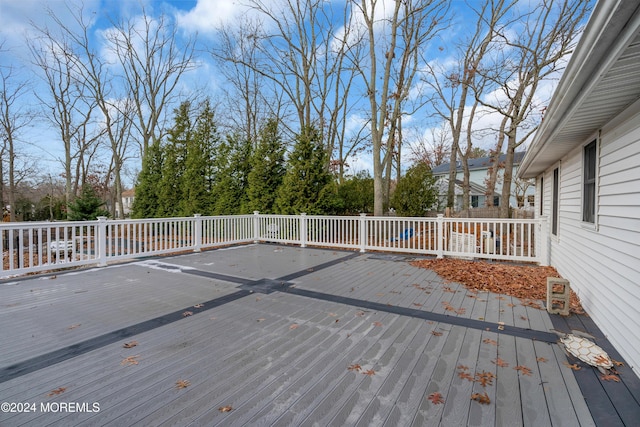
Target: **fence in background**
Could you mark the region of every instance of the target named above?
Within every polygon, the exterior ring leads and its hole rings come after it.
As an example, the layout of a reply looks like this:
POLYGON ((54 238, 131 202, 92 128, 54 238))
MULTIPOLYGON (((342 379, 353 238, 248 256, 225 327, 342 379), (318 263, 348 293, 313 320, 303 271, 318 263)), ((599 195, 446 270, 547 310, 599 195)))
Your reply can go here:
POLYGON ((93 265, 104 266, 111 261, 122 260, 187 251, 198 251, 209 248, 254 242, 273 242, 296 245, 373 251, 399 252, 425 255, 546 263, 546 221, 542 219, 469 219, 437 217, 427 218, 348 216, 267 215, 256 212, 252 215, 172 218, 133 220, 108 220, 102 217, 95 221, 74 222, 0 223, 3 259, 0 277, 6 277, 79 266, 93 265))

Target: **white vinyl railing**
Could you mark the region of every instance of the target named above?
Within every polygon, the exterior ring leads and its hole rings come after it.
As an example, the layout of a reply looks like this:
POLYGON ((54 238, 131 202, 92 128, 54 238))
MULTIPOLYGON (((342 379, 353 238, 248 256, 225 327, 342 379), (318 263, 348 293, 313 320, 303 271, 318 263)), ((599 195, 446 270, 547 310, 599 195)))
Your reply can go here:
POLYGON ((91 265, 103 266, 112 261, 211 248, 253 242, 271 242, 308 246, 353 249, 363 252, 372 251, 398 252, 428 255, 532 262, 545 264, 547 256, 546 219, 482 219, 430 218, 348 216, 267 215, 255 212, 251 215, 171 218, 132 220, 108 220, 102 217, 95 221, 72 222, 0 223, 3 259, 0 278, 71 267, 91 265))

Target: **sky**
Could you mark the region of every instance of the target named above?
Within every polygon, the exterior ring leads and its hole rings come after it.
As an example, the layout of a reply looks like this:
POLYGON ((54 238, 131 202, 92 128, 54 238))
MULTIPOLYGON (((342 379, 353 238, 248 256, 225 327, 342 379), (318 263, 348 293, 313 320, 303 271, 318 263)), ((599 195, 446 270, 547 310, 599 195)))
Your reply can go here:
MULTIPOLYGON (((233 25, 252 13, 243 6, 239 0, 83 0, 84 9, 94 21, 91 29, 96 40, 111 27, 111 20, 136 19, 143 5, 149 15, 155 16, 162 12, 174 18, 179 26, 178 36, 183 40, 197 33, 196 59, 200 67, 187 73, 181 83, 187 87, 202 87, 214 98, 222 82, 216 70, 216 65, 205 51, 207 45, 215 42, 214 38, 216 27, 220 25, 233 25)), ((39 70, 32 64, 26 39, 33 36, 33 25, 40 27, 51 25, 51 19, 48 15, 48 11, 52 12, 63 22, 73 25, 72 16, 63 0, 0 0, 0 42, 4 43, 0 54, 0 64, 13 66, 27 80, 35 93, 44 91, 42 80, 37 75, 39 70)), ((59 136, 49 124, 40 119, 32 124, 21 136, 25 154, 37 159, 39 173, 59 174, 62 169, 61 160, 63 152, 59 136)), ((407 147, 403 149, 405 153, 441 126, 432 120, 423 122, 418 116, 405 119, 407 147)), ((456 37, 456 30, 468 25, 466 7, 464 0, 453 0, 451 6, 456 12, 451 30, 440 38, 439 42, 444 45, 456 37)), ((364 152, 349 161, 354 173, 361 170, 372 170, 370 154, 364 152)), ((544 83, 539 91, 541 105, 548 101, 557 82, 557 78, 544 83)), ((134 159, 126 169, 125 184, 130 188, 139 169, 139 159, 134 159)), ((501 118, 495 114, 485 114, 481 120, 487 126, 496 126, 501 118)), ((24 97, 25 108, 38 108, 39 103, 34 93, 24 97)), ((494 138, 489 135, 477 142, 481 148, 488 148, 493 145, 494 138)), ((363 120, 361 115, 355 114, 348 119, 355 125, 363 120)), ((444 64, 450 59, 445 51, 442 56, 433 60, 444 64)), ((285 0, 266 0, 266 4, 274 4, 285 0)), ((342 2, 338 0, 330 4, 340 7, 342 2)))

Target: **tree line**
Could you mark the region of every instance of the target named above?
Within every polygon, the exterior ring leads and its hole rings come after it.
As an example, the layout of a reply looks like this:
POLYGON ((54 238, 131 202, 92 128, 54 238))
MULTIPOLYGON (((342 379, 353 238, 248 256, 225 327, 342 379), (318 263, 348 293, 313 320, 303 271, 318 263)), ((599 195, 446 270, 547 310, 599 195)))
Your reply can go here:
MULTIPOLYGON (((187 201, 156 206, 154 215, 193 211, 194 205, 211 213, 250 208, 249 164, 271 122, 277 123, 289 173, 297 144, 304 140, 325 153, 321 170, 333 174, 333 195, 359 173, 348 165, 354 156, 367 157, 372 165, 373 214, 380 215, 393 205, 392 195, 402 176, 423 164, 451 163, 447 204, 453 207, 457 160, 461 160, 465 208, 469 201, 469 171, 464 167, 482 140, 490 140, 493 165, 486 181, 487 194, 494 194, 500 168, 504 170, 501 212, 507 215, 514 152, 526 145, 542 119, 549 93, 541 93, 541 86, 557 77, 576 41, 592 2, 583 0, 547 0, 539 2, 496 0, 453 2, 442 0, 348 0, 339 4, 317 0, 274 2, 247 0, 247 14, 239 22, 219 26, 209 39, 179 28, 177 18, 170 11, 151 14, 146 8, 128 18, 110 17, 110 28, 94 28, 93 12, 73 3, 65 3, 72 20, 63 20, 50 9, 47 25, 33 25, 27 43, 30 61, 45 90, 36 92, 38 108, 27 111, 20 101, 30 93, 29 81, 15 65, 0 65, 0 108, 3 205, 15 206, 37 170, 37 162, 26 162, 24 130, 44 118, 55 133, 63 154, 60 158, 65 213, 86 185, 92 185, 98 195, 109 199, 113 215, 117 205, 122 206, 123 174, 138 172, 137 183, 144 188, 147 173, 181 172, 173 177, 156 176, 160 194, 181 194, 187 201), (202 71, 202 57, 215 61, 215 74, 221 81, 209 113, 218 111, 215 124, 226 134, 213 144, 186 148, 187 140, 202 132, 205 120, 197 115, 177 126, 179 111, 193 109, 208 97, 207 87, 185 86, 186 79, 202 71), (202 174, 187 166, 203 160, 187 152, 214 148, 216 154, 202 153, 210 162, 202 174), (202 208, 198 204, 203 192, 217 195, 202 208), (504 164, 497 163, 500 154, 507 154, 504 164), (187 180, 193 180, 193 190, 188 190, 187 180), (408 158, 415 166, 407 169, 408 158)), ((42 177, 42 187, 50 186, 50 211, 53 195, 52 177, 42 177)), ((0 40, 0 51, 11 54, 11 49, 0 40)), ((333 209, 331 202, 323 207, 327 213, 333 209)))
MULTIPOLYGON (((190 102, 183 102, 175 112, 173 124, 164 141, 157 141, 150 146, 137 181, 132 217, 137 218, 190 216, 194 214, 213 215, 247 214, 254 212, 282 214, 354 214, 372 211, 374 202, 373 179, 365 172, 339 182, 334 171, 330 169, 320 132, 314 128, 303 129, 291 144, 285 142, 276 119, 269 120, 260 128, 255 142, 236 134, 222 136, 216 125, 215 113, 208 101, 194 107, 190 102), (288 146, 293 146, 288 154, 284 148, 288 146)), ((411 172, 400 180, 393 202, 401 215, 423 215, 438 201, 429 169, 422 164, 417 173, 411 172)))

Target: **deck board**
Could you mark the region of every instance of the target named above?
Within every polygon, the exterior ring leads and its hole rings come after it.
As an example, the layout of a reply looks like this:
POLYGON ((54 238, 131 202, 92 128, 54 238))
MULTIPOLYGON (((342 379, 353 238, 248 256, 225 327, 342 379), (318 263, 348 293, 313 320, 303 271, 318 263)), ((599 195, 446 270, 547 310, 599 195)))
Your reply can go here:
MULTIPOLYGON (((160 258, 111 267, 57 274, 55 279, 30 278, 0 289, 2 340, 13 344, 0 355, 0 401, 100 402, 100 413, 66 413, 0 414, 0 425, 44 424, 59 425, 336 425, 569 425, 590 426, 602 423, 599 413, 623 407, 618 426, 633 420, 637 409, 628 403, 637 397, 634 381, 604 384, 591 370, 574 372, 565 366, 566 357, 559 346, 505 333, 490 332, 463 322, 470 319, 546 332, 553 323, 547 312, 522 305, 519 299, 469 290, 459 284, 445 282, 432 271, 414 267, 400 257, 390 258, 347 252, 273 245, 249 245, 226 250, 160 258), (115 342, 109 342, 55 364, 3 381, 2 370, 36 355, 46 356, 76 343, 177 310, 195 313, 115 342), (267 285, 202 311, 193 310, 193 305, 252 288, 254 282, 267 285), (459 376, 464 365, 471 376, 490 371, 496 377, 486 386, 459 376), (595 390, 586 401, 577 379, 581 374, 595 390), (492 402, 486 406, 470 399, 473 392, 486 392, 492 402), (444 313, 443 321, 426 320, 414 313, 444 313), (441 393, 444 403, 438 405, 427 398, 432 393, 441 393), (122 366, 125 357, 137 355, 138 364, 122 366), (513 369, 519 364, 531 368, 531 377, 513 369), (315 292, 285 292, 278 285, 315 292), (188 380, 191 385, 180 390, 175 385, 178 380, 188 380), (138 346, 125 350, 123 342, 137 340, 138 346), (67 389, 55 397, 46 395, 61 386, 67 389), (228 404, 234 409, 224 414, 217 409, 228 404), (608 403, 593 402, 593 395, 605 399, 608 403), (359 363, 361 372, 347 368, 359 363), (510 366, 497 366, 498 357, 510 366), (457 311, 447 310, 444 302, 457 311)), ((570 320, 561 326, 578 323, 587 330, 590 322, 570 320)))

